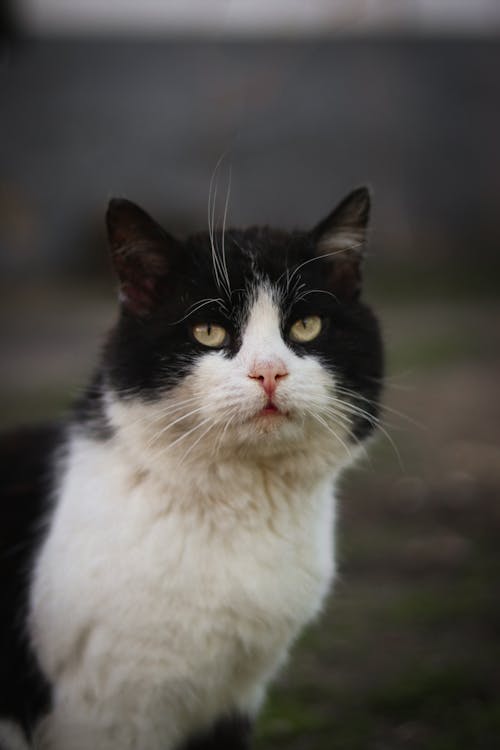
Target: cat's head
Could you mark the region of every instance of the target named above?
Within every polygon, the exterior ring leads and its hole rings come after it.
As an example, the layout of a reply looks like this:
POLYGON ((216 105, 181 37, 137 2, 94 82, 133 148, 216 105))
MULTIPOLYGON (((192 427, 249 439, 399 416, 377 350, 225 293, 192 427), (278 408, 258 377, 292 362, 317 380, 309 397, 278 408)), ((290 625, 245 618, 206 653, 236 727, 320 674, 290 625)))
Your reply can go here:
POLYGON ((147 444, 156 454, 167 450, 184 461, 193 456, 226 455, 236 451, 257 457, 295 451, 323 453, 335 466, 347 462, 355 447, 375 428, 382 372, 382 346, 376 319, 361 299, 361 270, 370 210, 369 191, 362 187, 348 195, 332 213, 311 231, 283 232, 266 227, 198 233, 183 241, 173 238, 135 204, 125 200, 111 200, 107 221, 112 260, 120 283, 120 317, 105 350, 104 365, 108 417, 113 427, 129 432, 138 445, 147 444))

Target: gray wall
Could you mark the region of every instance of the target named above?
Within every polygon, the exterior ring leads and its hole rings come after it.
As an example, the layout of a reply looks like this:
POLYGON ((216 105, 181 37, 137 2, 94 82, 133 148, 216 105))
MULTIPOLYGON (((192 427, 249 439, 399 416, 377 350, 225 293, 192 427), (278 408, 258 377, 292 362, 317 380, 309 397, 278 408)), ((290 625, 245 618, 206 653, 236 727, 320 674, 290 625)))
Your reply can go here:
POLYGON ((5 54, 0 69, 0 269, 23 276, 93 264, 102 232, 102 216, 107 199, 116 194, 134 199, 176 229, 205 227, 209 181, 218 158, 226 152, 219 176, 220 214, 225 194, 228 168, 232 165, 231 223, 265 223, 306 226, 318 220, 349 188, 368 181, 375 189, 375 246, 388 257, 467 257, 471 253, 494 254, 499 244, 500 134, 500 45, 494 40, 456 40, 434 38, 282 42, 132 41, 81 40, 22 42, 5 54))

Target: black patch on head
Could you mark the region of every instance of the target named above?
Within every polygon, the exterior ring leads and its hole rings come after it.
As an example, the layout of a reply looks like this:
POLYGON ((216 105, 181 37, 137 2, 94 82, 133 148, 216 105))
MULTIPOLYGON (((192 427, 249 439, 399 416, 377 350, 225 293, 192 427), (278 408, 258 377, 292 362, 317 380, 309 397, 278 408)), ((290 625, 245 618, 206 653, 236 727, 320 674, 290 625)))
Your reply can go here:
POLYGON ((249 750, 251 737, 251 722, 247 717, 237 714, 220 719, 207 731, 199 733, 190 738, 175 750, 249 750))
POLYGON ((40 545, 43 522, 50 512, 51 465, 54 453, 60 443, 60 429, 55 425, 5 434, 0 437, 0 556, 0 589, 2 593, 2 615, 0 619, 0 717, 7 718, 19 723, 29 738, 41 716, 49 711, 51 699, 50 688, 37 663, 29 643, 26 624, 30 576, 36 552, 40 545))
POLYGON ((367 413, 354 418, 353 437, 360 440, 371 431, 377 412, 383 369, 382 343, 376 318, 360 297, 362 264, 370 207, 369 193, 364 187, 352 193, 323 221, 311 232, 288 232, 262 227, 216 233, 211 240, 209 233, 198 233, 181 242, 172 238, 141 210, 127 202, 112 203, 108 220, 113 260, 122 286, 121 314, 105 348, 103 376, 121 396, 154 401, 188 374, 199 357, 209 351, 190 336, 190 325, 217 323, 228 331, 231 341, 222 353, 230 358, 238 352, 249 307, 256 289, 263 283, 271 284, 282 306, 283 334, 286 341, 290 326, 297 320, 309 315, 320 315, 324 324, 320 337, 307 344, 288 343, 301 357, 312 353, 332 372, 348 394, 339 391, 338 397, 367 413), (220 258, 214 268, 213 252, 220 258), (123 296, 124 285, 129 291, 123 296))

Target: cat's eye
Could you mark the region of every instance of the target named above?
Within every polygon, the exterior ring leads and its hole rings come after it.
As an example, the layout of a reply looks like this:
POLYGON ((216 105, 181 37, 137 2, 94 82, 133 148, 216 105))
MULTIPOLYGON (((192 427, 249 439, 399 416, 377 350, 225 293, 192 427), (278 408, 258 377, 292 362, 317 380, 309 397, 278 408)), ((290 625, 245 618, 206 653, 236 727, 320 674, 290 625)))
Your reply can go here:
POLYGON ((295 342, 304 343, 314 340, 319 334, 322 328, 322 321, 320 317, 316 315, 312 315, 298 320, 291 326, 289 334, 290 338, 295 342))
POLYGON ((193 326, 192 331, 194 338, 204 346, 212 348, 219 348, 225 345, 228 340, 228 334, 225 328, 219 325, 213 324, 201 324, 193 326))

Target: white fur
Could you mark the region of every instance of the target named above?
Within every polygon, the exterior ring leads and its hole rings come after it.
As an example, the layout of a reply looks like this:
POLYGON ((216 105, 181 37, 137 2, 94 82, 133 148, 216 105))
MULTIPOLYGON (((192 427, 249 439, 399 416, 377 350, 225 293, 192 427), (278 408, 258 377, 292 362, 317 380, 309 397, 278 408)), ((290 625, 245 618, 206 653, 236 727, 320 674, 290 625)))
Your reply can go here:
POLYGON ((233 360, 213 351, 202 357, 194 371, 159 404, 142 404, 108 395, 108 415, 116 430, 113 439, 100 443, 74 430, 51 527, 38 559, 31 595, 30 633, 42 667, 55 686, 53 711, 38 729, 36 746, 48 750, 172 750, 181 739, 237 708, 255 715, 269 682, 301 628, 318 613, 333 576, 333 483, 338 470, 349 458, 341 443, 313 417, 332 390, 332 378, 314 357, 298 357, 281 338, 278 306, 270 289, 262 288, 251 308, 240 351, 233 360), (284 363, 289 374, 279 382, 275 401, 287 416, 258 417, 268 398, 249 372, 256 362, 279 359, 284 363))

